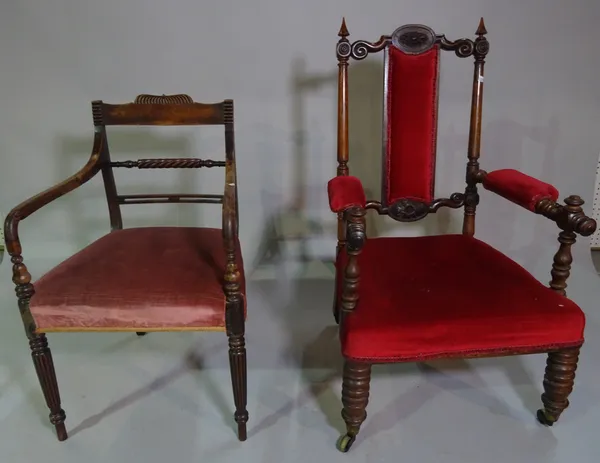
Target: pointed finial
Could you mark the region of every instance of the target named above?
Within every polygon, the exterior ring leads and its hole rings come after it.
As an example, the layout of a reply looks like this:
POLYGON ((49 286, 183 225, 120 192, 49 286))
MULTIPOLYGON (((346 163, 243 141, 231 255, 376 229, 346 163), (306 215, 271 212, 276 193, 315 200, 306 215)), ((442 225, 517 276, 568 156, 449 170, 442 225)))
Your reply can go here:
POLYGON ((342 22, 340 29, 338 33, 338 36, 344 38, 348 36, 349 36, 349 34, 345 21, 345 17, 343 17, 342 22))
POLYGON ((487 29, 486 29, 483 17, 481 17, 476 33, 477 35, 482 36, 487 34, 487 29))

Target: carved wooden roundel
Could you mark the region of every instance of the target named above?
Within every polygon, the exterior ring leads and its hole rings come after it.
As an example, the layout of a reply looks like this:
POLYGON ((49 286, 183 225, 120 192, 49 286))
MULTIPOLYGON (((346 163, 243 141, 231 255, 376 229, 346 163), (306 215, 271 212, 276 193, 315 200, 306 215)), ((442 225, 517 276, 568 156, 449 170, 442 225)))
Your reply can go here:
POLYGON ((418 54, 426 52, 433 47, 436 41, 436 36, 434 31, 430 28, 424 25, 409 24, 400 27, 393 32, 392 37, 392 45, 407 54, 418 54))
POLYGON ((419 220, 429 214, 429 206, 422 202, 410 199, 400 199, 393 203, 389 208, 388 215, 395 220, 402 222, 410 222, 419 220))

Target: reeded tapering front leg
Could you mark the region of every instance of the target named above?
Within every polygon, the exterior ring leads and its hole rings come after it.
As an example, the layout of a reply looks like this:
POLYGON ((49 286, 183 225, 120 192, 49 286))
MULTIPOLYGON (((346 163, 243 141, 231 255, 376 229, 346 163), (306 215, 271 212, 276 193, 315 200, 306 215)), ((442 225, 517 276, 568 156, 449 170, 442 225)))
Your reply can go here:
POLYGON ((540 422, 551 427, 559 418, 561 414, 569 405, 568 396, 572 392, 573 388, 579 353, 579 348, 574 348, 550 353, 548 355, 547 363, 543 385, 545 391, 541 397, 544 405, 544 409, 538 410, 537 417, 540 422))
POLYGON ((68 438, 64 422, 67 415, 61 407, 61 401, 52 357, 45 334, 35 334, 30 337, 29 342, 33 360, 38 378, 48 407, 50 410, 50 422, 56 427, 57 436, 59 441, 63 441, 68 438))
POLYGON ((350 448, 359 432, 361 426, 367 416, 366 409, 368 402, 370 385, 371 369, 371 364, 359 363, 346 360, 344 366, 342 392, 342 402, 343 404, 342 417, 346 423, 347 433, 338 440, 338 449, 343 452, 347 452, 350 448))
POLYGON ((247 404, 247 367, 246 356, 245 339, 243 334, 229 334, 229 355, 234 401, 236 410, 234 415, 238 428, 238 437, 241 442, 247 440, 247 429, 248 413, 246 408, 247 404))

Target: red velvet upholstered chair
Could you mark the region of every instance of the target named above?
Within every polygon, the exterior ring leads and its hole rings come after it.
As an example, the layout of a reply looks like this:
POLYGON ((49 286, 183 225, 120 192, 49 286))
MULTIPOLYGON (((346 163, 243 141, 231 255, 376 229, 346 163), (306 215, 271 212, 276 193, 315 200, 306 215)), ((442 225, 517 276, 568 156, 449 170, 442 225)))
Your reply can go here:
POLYGON ((141 335, 153 331, 225 331, 229 339, 229 356, 239 440, 245 440, 248 415, 246 408, 245 289, 242 257, 238 239, 238 213, 234 137, 233 100, 212 104, 195 103, 188 95, 155 96, 139 95, 134 103, 113 105, 94 100, 92 107, 95 132, 92 153, 86 165, 70 178, 20 204, 11 211, 5 220, 5 240, 13 265, 13 275, 20 311, 31 349, 35 367, 59 440, 66 440, 65 413, 62 408, 53 361, 45 333, 83 331, 131 331, 141 335), (34 283, 23 260, 19 232, 20 222, 47 204, 87 182, 99 172, 103 176, 112 231, 49 271, 34 283), (106 128, 113 125, 223 125, 225 138, 225 161, 218 161, 188 158, 144 159, 133 161, 111 161, 106 128), (113 167, 148 169, 218 167, 225 167, 224 194, 124 195, 118 194, 113 175, 113 167), (122 229, 121 204, 168 203, 213 203, 222 205, 222 229, 200 228, 156 227, 122 229))
POLYGON ((341 348, 345 359, 342 399, 347 432, 338 442, 338 448, 346 452, 353 443, 366 416, 372 364, 421 361, 440 358, 464 358, 539 353, 548 353, 542 400, 544 408, 538 412, 538 420, 551 426, 569 404, 567 398, 572 389, 579 350, 582 345, 585 319, 582 310, 564 296, 572 259, 570 250, 577 234, 588 236, 594 232, 597 223, 583 214, 581 197, 569 195, 565 205, 557 204, 558 192, 553 186, 511 169, 486 172, 479 168, 484 61, 489 49, 485 27, 482 19, 474 39, 449 40, 423 25, 406 25, 372 43, 361 40, 350 43, 345 22, 340 29, 337 56, 339 62, 338 163, 337 176, 328 183, 330 207, 339 217, 334 314, 340 325, 341 348), (479 201, 477 184, 535 213, 546 217, 558 224, 560 247, 554 258, 550 288, 545 287, 524 269, 499 251, 474 237, 475 212, 479 201), (384 56, 383 188, 381 201, 367 200, 360 180, 348 174, 348 68, 350 58, 359 60, 381 50, 384 56), (474 56, 474 74, 465 191, 439 199, 433 197, 435 164, 439 58, 443 50, 453 51, 459 58, 474 56), (435 236, 367 239, 364 217, 369 208, 401 222, 417 221, 442 207, 464 208, 463 234, 435 236))

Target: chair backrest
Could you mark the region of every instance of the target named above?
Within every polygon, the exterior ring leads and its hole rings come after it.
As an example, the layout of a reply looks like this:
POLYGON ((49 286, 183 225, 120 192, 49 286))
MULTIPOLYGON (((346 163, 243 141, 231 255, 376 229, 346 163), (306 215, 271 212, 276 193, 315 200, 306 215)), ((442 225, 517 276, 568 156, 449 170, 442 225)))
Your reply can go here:
POLYGON ((97 135, 102 137, 101 167, 109 209, 111 229, 122 229, 121 205, 128 204, 161 203, 210 203, 223 204, 224 194, 164 194, 118 195, 113 173, 114 168, 163 169, 181 168, 226 167, 226 189, 234 190, 235 200, 235 227, 237 231, 238 215, 235 156, 233 99, 211 104, 195 103, 190 96, 182 94, 174 95, 151 95, 143 94, 136 97, 133 103, 119 104, 107 104, 101 101, 92 101, 93 119, 97 135), (117 125, 160 126, 223 125, 225 130, 225 161, 194 158, 161 158, 118 161, 111 160, 105 127, 117 125))
POLYGON ((475 207, 478 201, 476 183, 478 182, 484 61, 490 46, 485 36, 487 32, 482 19, 477 30, 475 39, 448 40, 444 35, 438 35, 428 26, 411 24, 399 27, 390 35, 384 35, 376 42, 358 40, 351 43, 348 39, 349 34, 344 20, 338 34, 337 55, 339 65, 338 84, 338 175, 348 175, 348 67, 350 59, 362 60, 370 54, 383 51, 384 61, 382 184, 381 201, 369 201, 367 207, 372 208, 397 220, 406 222, 418 220, 444 206, 455 208, 465 206, 465 219, 463 232, 473 235, 475 207), (438 86, 440 54, 443 50, 452 51, 461 58, 473 56, 475 60, 467 166, 467 187, 464 193, 455 193, 448 198, 434 199, 434 192, 438 107, 438 86))

